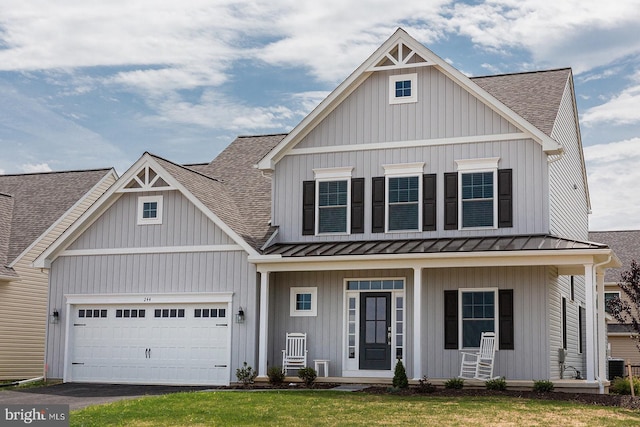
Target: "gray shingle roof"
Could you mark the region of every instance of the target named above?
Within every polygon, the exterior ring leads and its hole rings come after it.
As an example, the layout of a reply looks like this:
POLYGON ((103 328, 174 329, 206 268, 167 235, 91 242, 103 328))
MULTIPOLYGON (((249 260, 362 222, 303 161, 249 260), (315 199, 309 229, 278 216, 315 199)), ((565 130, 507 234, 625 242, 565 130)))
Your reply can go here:
POLYGON ((471 78, 473 82, 477 84, 508 107, 547 135, 551 135, 560 104, 567 82, 571 75, 571 68, 562 69, 480 77, 471 78))
POLYGON ((237 138, 209 164, 199 164, 182 166, 151 154, 158 163, 225 223, 254 248, 259 249, 269 236, 270 226, 269 226, 271 207, 271 179, 253 166, 285 137, 284 133, 279 135, 243 136, 237 138))
POLYGON ((7 262, 9 243, 11 232, 11 224, 13 213, 13 205, 14 201, 12 196, 0 193, 0 277, 16 277, 17 275, 13 269, 7 267, 8 262, 7 262))
POLYGON ((613 269, 608 269, 605 275, 605 282, 615 283, 619 282, 621 273, 629 268, 633 259, 640 263, 640 230, 632 230, 628 231, 595 231, 589 232, 589 239, 594 242, 606 243, 616 254, 622 263, 622 267, 613 269))
POLYGON ((17 257, 108 173, 112 169, 56 172, 8 175, 0 175, 0 192, 12 196, 13 206, 11 218, 0 215, 0 228, 6 229, 9 221, 10 233, 6 262, 10 263, 17 257))

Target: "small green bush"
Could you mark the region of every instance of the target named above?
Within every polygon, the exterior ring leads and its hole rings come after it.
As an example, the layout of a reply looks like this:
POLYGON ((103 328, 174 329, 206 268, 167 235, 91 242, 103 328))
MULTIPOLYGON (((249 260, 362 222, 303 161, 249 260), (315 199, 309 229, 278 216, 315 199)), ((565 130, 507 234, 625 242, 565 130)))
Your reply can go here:
POLYGON ((455 377, 448 380, 444 383, 444 387, 447 389, 462 389, 464 385, 464 379, 455 377))
MULTIPOLYGON (((628 377, 623 378, 619 377, 615 377, 612 381, 609 390, 611 394, 627 395, 631 394, 630 382, 628 377)), ((636 396, 640 395, 640 377, 633 377, 634 393, 636 396)))
POLYGON ((501 391, 505 391, 507 387, 507 385, 505 377, 501 377, 499 378, 491 379, 486 381, 485 384, 487 390, 501 391))
POLYGON ((536 392, 540 393, 544 393, 553 391, 554 387, 554 385, 552 381, 548 380, 536 380, 535 382, 534 380, 533 390, 536 392))
POLYGON ((436 387, 431 383, 425 375, 420 379, 418 380, 419 384, 418 387, 418 391, 421 393, 432 393, 436 391, 436 387))
POLYGON ((317 377, 317 373, 314 368, 308 367, 303 368, 299 369, 298 373, 298 377, 303 380, 303 381, 307 387, 311 387, 315 381, 317 377))
POLYGON ((267 370, 267 374, 268 378, 270 384, 275 385, 280 385, 284 382, 285 376, 285 374, 280 366, 272 366, 267 370))
POLYGON ((238 368, 236 371, 236 376, 239 381, 246 387, 254 383, 255 378, 257 377, 257 371, 253 370, 253 368, 246 363, 248 362, 245 361, 242 368, 238 368))
POLYGON ((398 359, 395 368, 394 375, 392 383, 393 387, 399 389, 403 389, 408 387, 408 380, 407 376, 406 371, 402 362, 401 359, 398 359))

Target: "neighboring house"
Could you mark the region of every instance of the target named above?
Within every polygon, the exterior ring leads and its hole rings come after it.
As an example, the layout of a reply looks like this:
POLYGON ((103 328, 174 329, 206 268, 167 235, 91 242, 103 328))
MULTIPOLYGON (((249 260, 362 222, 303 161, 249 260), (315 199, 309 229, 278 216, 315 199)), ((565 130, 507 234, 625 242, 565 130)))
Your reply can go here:
POLYGON ((0 380, 33 378, 44 374, 44 349, 47 318, 48 273, 44 270, 31 268, 31 262, 95 201, 118 178, 112 169, 8 175, 0 175, 0 380))
MULTIPOLYGON (((588 233, 591 241, 604 243, 614 250, 623 267, 608 269, 605 275, 605 301, 615 297, 625 297, 618 285, 621 281, 621 273, 629 269, 633 260, 640 263, 640 230, 631 230, 627 231, 597 231, 588 233)), ((620 324, 613 319, 607 325, 610 350, 610 357, 614 359, 621 359, 634 365, 640 365, 640 352, 636 345, 637 341, 630 339, 632 333, 627 325, 620 324)))
POLYGON ((392 378, 396 358, 402 358, 411 378, 447 379, 459 375, 461 351, 478 347, 480 331, 493 330, 499 335, 495 373, 509 380, 561 379, 560 349, 566 349, 566 362, 587 378, 578 386, 605 391, 606 335, 601 292, 595 293, 607 267, 620 265, 607 245, 588 242, 589 200, 571 70, 565 69, 469 79, 400 29, 288 134, 238 138, 209 165, 180 166, 146 152, 103 197, 34 262, 37 267, 50 268, 50 302, 62 312, 62 321, 50 328, 47 343, 48 375, 70 381, 190 384, 228 384, 245 360, 264 377, 269 366, 279 366, 287 332, 306 332, 310 366, 314 359, 329 359, 329 375, 347 381, 392 378))

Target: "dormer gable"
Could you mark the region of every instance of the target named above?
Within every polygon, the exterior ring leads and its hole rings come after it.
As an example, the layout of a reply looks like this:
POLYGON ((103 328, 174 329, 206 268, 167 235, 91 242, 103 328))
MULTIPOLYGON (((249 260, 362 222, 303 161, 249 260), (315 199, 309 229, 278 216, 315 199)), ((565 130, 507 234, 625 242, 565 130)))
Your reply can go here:
MULTIPOLYGON (((389 39, 325 99, 269 153, 258 163, 258 169, 271 169, 316 127, 326 118, 369 78, 376 72, 385 72, 391 70, 401 72, 407 68, 428 67, 433 67, 507 121, 520 130, 524 137, 530 138, 541 145, 547 154, 555 154, 562 151, 562 146, 475 83, 470 79, 410 36, 403 29, 398 29, 389 39)), ((410 76, 400 82, 410 81, 410 76)))

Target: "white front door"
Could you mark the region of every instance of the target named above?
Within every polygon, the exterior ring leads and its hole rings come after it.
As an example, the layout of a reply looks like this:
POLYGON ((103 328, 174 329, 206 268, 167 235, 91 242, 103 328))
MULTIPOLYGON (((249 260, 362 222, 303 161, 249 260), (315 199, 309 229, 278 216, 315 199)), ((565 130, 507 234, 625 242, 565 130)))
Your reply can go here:
POLYGON ((229 384, 230 358, 229 339, 231 314, 227 303, 210 304, 147 304, 143 305, 123 304, 94 305, 86 304, 71 306, 70 345, 68 381, 88 382, 209 385, 229 384))

